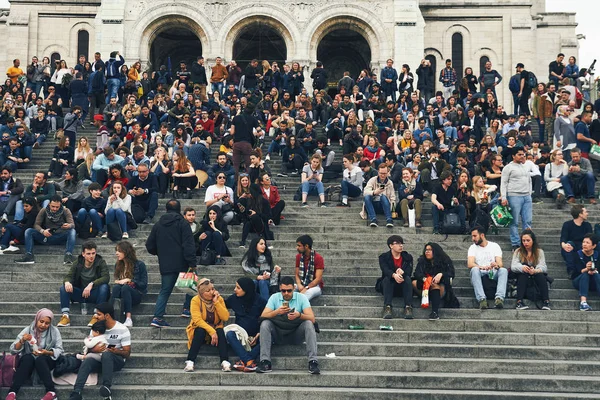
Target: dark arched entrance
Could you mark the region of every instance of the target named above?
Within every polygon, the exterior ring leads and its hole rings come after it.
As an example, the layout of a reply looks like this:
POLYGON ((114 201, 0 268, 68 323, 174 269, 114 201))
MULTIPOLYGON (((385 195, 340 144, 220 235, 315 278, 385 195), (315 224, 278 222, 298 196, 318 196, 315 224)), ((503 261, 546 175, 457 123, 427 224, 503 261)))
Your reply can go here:
POLYGON ((152 42, 150 50, 150 59, 153 70, 158 70, 161 65, 168 65, 169 57, 171 61, 171 72, 174 73, 179 69, 179 63, 185 60, 189 71, 191 63, 195 62, 198 56, 202 55, 202 45, 197 35, 190 30, 184 27, 172 27, 159 32, 152 42))
POLYGON ((233 47, 233 58, 242 69, 253 59, 259 60, 259 65, 262 60, 266 60, 271 63, 277 61, 281 69, 287 57, 287 46, 281 34, 270 25, 260 22, 254 22, 243 28, 243 29, 235 40, 233 47))
POLYGON ((337 87, 337 83, 343 76, 344 71, 349 71, 352 78, 356 79, 362 69, 370 70, 371 54, 371 49, 366 39, 359 33, 349 29, 335 29, 327 34, 320 42, 317 49, 317 59, 324 63, 324 68, 328 71, 329 81, 329 87, 337 87))

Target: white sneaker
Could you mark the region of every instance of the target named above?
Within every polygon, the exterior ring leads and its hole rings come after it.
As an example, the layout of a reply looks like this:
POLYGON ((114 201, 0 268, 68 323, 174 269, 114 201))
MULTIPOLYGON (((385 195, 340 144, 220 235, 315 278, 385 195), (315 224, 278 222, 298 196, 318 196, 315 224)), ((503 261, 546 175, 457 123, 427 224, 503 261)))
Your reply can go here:
POLYGON ((9 247, 3 250, 2 254, 16 254, 20 253, 20 249, 17 247, 13 245, 10 245, 9 247))
POLYGON ((4 213, 0 219, 0 222, 3 223, 8 223, 8 217, 6 213, 4 213))
POLYGON ((133 326, 132 319, 128 317, 128 319, 127 317, 124 323, 124 326, 128 327, 132 327, 133 326))
POLYGON ((225 360, 221 363, 221 367, 223 372, 231 372, 231 366, 230 362, 225 360))
POLYGON ((193 372, 194 370, 194 362, 192 361, 187 360, 185 363, 184 372, 193 372))
POLYGON ((126 232, 125 231, 122 235, 122 239, 128 239, 129 237, 128 233, 126 232))

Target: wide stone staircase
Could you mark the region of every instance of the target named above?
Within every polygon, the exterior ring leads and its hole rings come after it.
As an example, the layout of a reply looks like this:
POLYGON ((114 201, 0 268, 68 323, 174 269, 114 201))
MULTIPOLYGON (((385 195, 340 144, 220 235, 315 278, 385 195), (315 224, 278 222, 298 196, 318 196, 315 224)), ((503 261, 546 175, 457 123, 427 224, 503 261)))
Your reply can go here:
MULTIPOLYGON (((302 234, 311 234, 315 248, 325 259, 324 294, 313 301, 313 308, 321 329, 318 350, 321 375, 308 374, 304 346, 273 346, 273 374, 221 373, 216 348, 204 347, 196 365, 196 373, 183 373, 187 351, 185 330, 188 320, 179 316, 184 295, 174 290, 167 308, 167 318, 173 327, 158 329, 149 326, 160 285, 157 258, 147 253, 144 244, 152 225, 142 225, 130 236, 139 257, 149 269, 149 293, 134 310, 132 334, 132 355, 124 370, 116 374, 113 387, 114 399, 144 400, 199 398, 305 399, 309 398, 352 399, 600 399, 600 378, 594 371, 600 367, 600 313, 578 311, 578 297, 566 275, 558 246, 561 223, 570 218, 568 210, 557 211, 548 198, 545 203, 534 205, 533 227, 546 254, 550 275, 555 278, 550 292, 552 312, 535 309, 516 312, 514 299, 507 299, 505 309, 480 311, 474 297, 466 265, 467 250, 471 242, 468 236, 432 236, 430 202, 425 203, 422 229, 402 228, 398 221, 395 228, 369 228, 359 216, 360 201, 353 201, 350 208, 317 208, 316 197, 309 198, 310 207, 305 209, 292 199, 299 182, 299 177, 276 177, 287 205, 281 225, 274 228, 273 258, 283 269, 282 275, 294 275, 295 239, 302 234), (380 273, 377 256, 388 250, 385 241, 391 233, 403 235, 406 249, 417 259, 428 241, 438 241, 453 259, 456 272, 454 287, 461 304, 460 309, 442 309, 438 321, 427 321, 428 311, 415 307, 415 320, 402 320, 402 299, 394 299, 394 320, 381 320, 383 299, 373 288, 380 273), (380 331, 380 325, 392 325, 393 331, 380 331), (350 330, 349 325, 363 325, 365 330, 350 330)), ((48 247, 35 245, 36 264, 17 266, 12 255, 0 255, 0 348, 6 350, 22 328, 30 324, 37 309, 48 307, 60 317, 59 286, 68 267, 62 264, 63 246, 48 247)), ((198 267, 199 276, 212 278, 216 288, 225 296, 232 294, 235 280, 244 274, 239 262, 245 250, 238 248, 242 226, 231 226, 229 245, 232 255, 224 266, 198 267)), ((80 315, 76 304, 71 315, 72 327, 61 328, 66 352, 80 351, 91 315, 80 315)), ((29 184, 35 170, 47 168, 54 144, 51 139, 35 151, 31 165, 15 174, 29 184)), ((509 266, 511 258, 508 230, 501 229, 499 235, 490 235, 488 239, 499 243, 504 251, 504 264, 509 266)), ((99 251, 114 272, 114 243, 98 238, 99 251)), ((199 217, 205 212, 203 188, 190 200, 181 200, 182 206, 195 206, 199 217)), ((38 386, 23 388, 18 398, 33 399, 41 397, 43 389, 38 386)), ((269 163, 274 173, 279 172, 280 158, 274 155, 269 163)), ((72 387, 59 387, 59 398, 67 398, 72 387)), ((97 398, 96 388, 85 389, 85 398, 97 398)), ((600 310, 600 302, 593 293, 589 305, 600 310)), ((163 213, 166 200, 161 199, 155 222, 163 213)), ((95 133, 89 128, 83 132, 95 144, 95 133)), ((600 222, 595 212, 590 212, 591 223, 600 222)), ((341 161, 341 149, 335 145, 337 163, 341 161)), ((420 305, 420 299, 414 298, 414 306, 420 305)), ((230 361, 236 361, 232 351, 230 361)))

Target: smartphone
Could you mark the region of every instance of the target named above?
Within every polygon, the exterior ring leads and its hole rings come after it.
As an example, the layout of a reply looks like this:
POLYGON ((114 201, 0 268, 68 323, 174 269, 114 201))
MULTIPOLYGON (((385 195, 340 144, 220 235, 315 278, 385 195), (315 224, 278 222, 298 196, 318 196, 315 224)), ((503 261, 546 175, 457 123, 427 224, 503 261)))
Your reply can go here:
POLYGON ((282 306, 285 307, 289 307, 289 302, 287 301, 283 301, 282 306))
POLYGON ((384 188, 385 190, 385 185, 384 184, 380 184, 379 187, 379 189, 383 190, 384 188))

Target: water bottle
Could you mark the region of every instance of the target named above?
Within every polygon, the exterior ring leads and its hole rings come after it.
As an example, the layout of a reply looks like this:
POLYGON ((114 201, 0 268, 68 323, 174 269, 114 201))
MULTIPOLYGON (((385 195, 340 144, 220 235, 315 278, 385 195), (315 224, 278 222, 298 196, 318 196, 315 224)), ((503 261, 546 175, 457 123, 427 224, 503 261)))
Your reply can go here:
POLYGON ((87 302, 82 302, 81 305, 81 311, 82 315, 87 315, 87 302))

